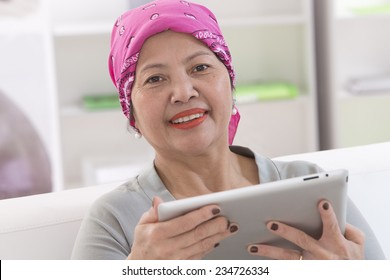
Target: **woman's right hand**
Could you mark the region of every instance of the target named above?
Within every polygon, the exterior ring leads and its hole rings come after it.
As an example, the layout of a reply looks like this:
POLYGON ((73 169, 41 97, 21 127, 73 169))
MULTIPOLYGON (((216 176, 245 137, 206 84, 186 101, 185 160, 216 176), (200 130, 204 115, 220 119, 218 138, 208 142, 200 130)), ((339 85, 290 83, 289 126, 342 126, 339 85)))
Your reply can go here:
POLYGON ((237 232, 238 228, 237 224, 230 224, 226 217, 220 216, 220 208, 215 205, 209 205, 193 211, 182 216, 163 222, 158 222, 157 207, 163 201, 159 198, 155 196, 152 207, 148 211, 144 213, 135 229, 134 241, 131 248, 131 252, 127 259, 137 260, 144 259, 160 259, 164 260, 173 259, 200 259, 219 245, 219 242, 237 232))

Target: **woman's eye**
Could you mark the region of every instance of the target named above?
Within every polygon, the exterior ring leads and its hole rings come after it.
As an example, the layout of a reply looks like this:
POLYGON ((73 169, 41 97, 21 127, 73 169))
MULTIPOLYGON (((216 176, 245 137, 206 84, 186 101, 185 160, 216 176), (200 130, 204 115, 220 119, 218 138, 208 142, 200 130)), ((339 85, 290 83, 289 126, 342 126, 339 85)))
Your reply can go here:
POLYGON ((205 70, 209 67, 206 65, 199 65, 195 67, 194 71, 196 72, 200 72, 205 70))
POLYGON ((162 80, 162 78, 158 76, 153 76, 149 78, 149 80, 148 78, 146 82, 149 83, 156 83, 162 80))

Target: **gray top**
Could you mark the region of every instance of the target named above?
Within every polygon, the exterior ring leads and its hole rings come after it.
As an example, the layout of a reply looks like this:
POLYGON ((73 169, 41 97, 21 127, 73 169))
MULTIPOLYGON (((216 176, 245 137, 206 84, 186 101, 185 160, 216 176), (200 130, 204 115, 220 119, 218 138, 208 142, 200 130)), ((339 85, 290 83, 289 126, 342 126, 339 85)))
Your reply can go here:
MULTIPOLYGON (((166 188, 157 173, 152 163, 141 174, 98 199, 92 206, 83 221, 73 249, 72 259, 126 259, 130 252, 134 236, 134 230, 141 216, 151 207, 153 196, 159 196, 165 201, 171 201, 175 199, 166 188)), ((284 162, 274 161, 255 153, 245 147, 231 146, 232 152, 255 159, 258 169, 260 182, 263 183, 315 173, 322 170, 317 165, 302 161, 284 162)), ((354 225, 364 231, 366 238, 365 259, 385 259, 383 252, 380 247, 375 236, 367 223, 353 203, 348 201, 347 222, 354 225)))

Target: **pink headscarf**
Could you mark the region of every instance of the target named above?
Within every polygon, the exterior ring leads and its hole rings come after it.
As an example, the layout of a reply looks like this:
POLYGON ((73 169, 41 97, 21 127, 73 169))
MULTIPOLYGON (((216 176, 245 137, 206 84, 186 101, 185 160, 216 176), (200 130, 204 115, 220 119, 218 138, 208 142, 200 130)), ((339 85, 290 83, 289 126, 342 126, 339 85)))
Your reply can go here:
MULTIPOLYGON (((133 83, 135 79, 136 66, 141 49, 146 39, 158 33, 168 30, 190 34, 208 46, 224 64, 228 71, 230 76, 232 86, 234 87, 235 81, 235 75, 229 50, 219 27, 215 16, 210 10, 203 6, 185 1, 175 0, 157 0, 150 3, 131 10, 119 17, 113 28, 111 36, 111 50, 109 60, 109 70, 111 78, 119 93, 119 97, 122 110, 125 115, 130 121, 130 125, 134 127, 135 123, 131 107, 131 94, 133 83)), ((236 115, 232 115, 229 126, 229 144, 232 144, 240 118, 238 111, 236 115)))

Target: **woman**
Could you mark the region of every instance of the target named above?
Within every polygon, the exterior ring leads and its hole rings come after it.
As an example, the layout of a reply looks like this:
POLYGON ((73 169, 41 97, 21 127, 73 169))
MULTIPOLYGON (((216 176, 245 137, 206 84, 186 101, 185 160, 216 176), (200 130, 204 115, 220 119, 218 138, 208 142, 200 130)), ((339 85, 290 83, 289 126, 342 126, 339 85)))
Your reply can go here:
MULTIPOLYGON (((239 225, 230 222, 221 215, 219 205, 210 205, 165 222, 158 222, 156 209, 161 202, 236 188, 313 173, 320 170, 316 165, 303 162, 284 163, 271 161, 245 148, 231 146, 238 123, 239 115, 233 101, 233 93, 235 76, 229 51, 213 14, 205 7, 185 1, 173 0, 159 0, 128 12, 121 16, 113 29, 109 65, 111 78, 118 89, 122 108, 138 137, 143 136, 154 149, 156 154, 154 163, 137 177, 98 200, 84 221, 74 248, 73 259, 201 259, 213 250, 224 239, 239 231, 239 225)), ((275 259, 359 259, 366 258, 383 258, 364 249, 364 233, 348 223, 344 237, 340 232, 331 205, 326 201, 321 201, 318 207, 324 226, 323 235, 320 240, 315 240, 298 230, 273 220, 268 225, 271 231, 297 244, 302 250, 290 250, 259 244, 248 245, 248 254, 263 256, 275 259)), ((350 217, 357 217, 359 228, 365 226, 356 210, 350 203, 350 217)), ((371 248, 378 248, 374 238, 366 240, 371 248)))

